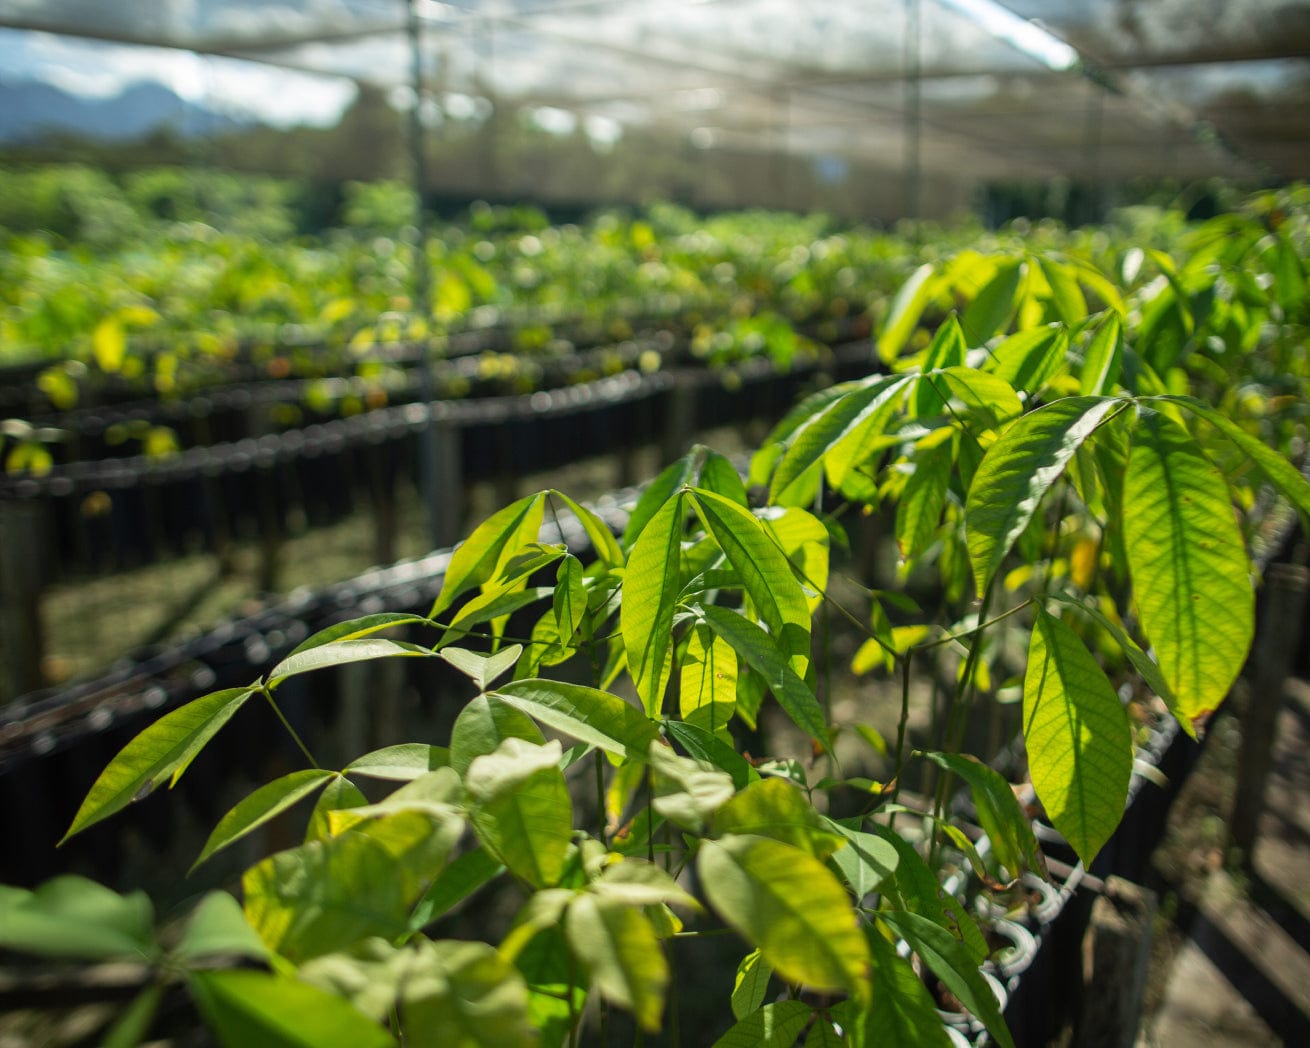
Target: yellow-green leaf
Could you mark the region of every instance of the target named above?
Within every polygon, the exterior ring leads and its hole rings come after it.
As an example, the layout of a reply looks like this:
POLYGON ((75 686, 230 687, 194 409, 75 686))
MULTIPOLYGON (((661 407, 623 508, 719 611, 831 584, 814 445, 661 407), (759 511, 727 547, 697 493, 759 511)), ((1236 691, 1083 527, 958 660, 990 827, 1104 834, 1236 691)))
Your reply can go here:
POLYGON ((254 692, 248 688, 235 688, 212 693, 170 712, 141 732, 118 753, 93 784, 62 841, 146 796, 168 777, 174 785, 197 754, 254 692))
POLYGON ((1024 735, 1033 785, 1055 828, 1067 839, 1088 866, 1122 820, 1133 762, 1132 732, 1126 712, 1105 674, 1072 629, 1047 612, 1040 611, 1032 631, 1024 689, 1024 735))
POLYGON ((1058 479, 1077 450, 1122 402, 1109 398, 1079 397, 1059 400, 1016 419, 988 450, 974 477, 966 502, 966 536, 978 593, 983 593, 1020 534, 1026 529, 1045 493, 1058 479))
POLYGON ((1199 451, 1186 429, 1160 414, 1144 414, 1134 431, 1125 480, 1123 535, 1141 625, 1178 704, 1175 714, 1193 723, 1209 714, 1222 702, 1245 661, 1254 633, 1254 596, 1250 565, 1223 474, 1199 451))
POLYGON ((631 1011, 641 1027, 648 1031, 658 1031, 669 977, 668 965, 653 925, 640 910, 584 892, 568 908, 563 926, 572 951, 586 966, 599 993, 608 1000, 631 1011))
POLYGON ((658 716, 671 670, 673 614, 680 587, 680 566, 682 527, 682 494, 676 494, 653 515, 638 537, 631 551, 624 576, 620 623, 630 673, 648 716, 658 716))
POLYGON ((730 926, 760 950, 765 960, 785 979, 805 984, 818 990, 843 991, 862 1001, 869 997, 869 950, 847 892, 825 865, 801 849, 764 837, 745 835, 704 842, 698 855, 698 868, 708 901, 730 926))

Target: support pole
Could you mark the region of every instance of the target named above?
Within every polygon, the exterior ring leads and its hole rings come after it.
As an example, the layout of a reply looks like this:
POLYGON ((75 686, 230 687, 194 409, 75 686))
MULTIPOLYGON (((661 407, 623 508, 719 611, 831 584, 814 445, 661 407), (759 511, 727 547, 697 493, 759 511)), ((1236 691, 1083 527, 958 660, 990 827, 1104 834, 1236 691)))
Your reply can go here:
POLYGON ((1132 1048, 1136 1042, 1149 963, 1153 921, 1157 906, 1156 895, 1149 890, 1117 877, 1108 877, 1105 883, 1105 891, 1094 903, 1089 927, 1084 942, 1084 986, 1080 1021, 1073 1040, 1073 1048, 1132 1048))
POLYGON ((921 58, 920 52, 921 30, 921 0, 906 0, 906 28, 904 46, 905 80, 906 91, 904 127, 905 169, 905 217, 913 220, 920 218, 921 200, 921 58))
POLYGON ((42 525, 42 504, 36 500, 0 499, 0 665, 4 675, 0 682, 0 705, 40 688, 44 683, 41 667, 44 641, 40 612, 40 594, 42 579, 44 529, 42 525))
POLYGON ((414 97, 409 116, 409 143, 415 200, 413 222, 412 314, 421 321, 423 331, 418 393, 428 410, 428 421, 418 435, 420 494, 427 516, 430 544, 435 549, 453 544, 458 537, 443 527, 439 493, 451 480, 441 475, 440 432, 433 416, 435 397, 433 339, 428 329, 432 321, 430 305, 432 278, 426 249, 428 230, 424 206, 424 196, 427 185, 427 170, 422 112, 423 85, 422 66, 422 35, 417 0, 401 0, 408 9, 408 32, 411 55, 411 85, 414 97))
POLYGON ((1298 652, 1303 638, 1302 627, 1307 590, 1310 585, 1310 569, 1298 564, 1282 563, 1272 565, 1265 574, 1266 591, 1258 638, 1254 649, 1248 703, 1241 722, 1242 735, 1238 761, 1233 809, 1230 819, 1230 843, 1241 851, 1243 864, 1250 870, 1260 815, 1263 811, 1265 789, 1271 768, 1274 736, 1294 655, 1298 652))

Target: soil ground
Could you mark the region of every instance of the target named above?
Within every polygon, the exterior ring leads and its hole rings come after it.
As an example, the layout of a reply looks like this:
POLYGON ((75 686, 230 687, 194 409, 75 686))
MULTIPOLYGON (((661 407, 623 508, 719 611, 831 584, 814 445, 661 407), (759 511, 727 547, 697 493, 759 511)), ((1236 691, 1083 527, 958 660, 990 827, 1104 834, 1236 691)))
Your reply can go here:
POLYGON ((1239 1048, 1310 1045, 1310 684, 1305 679, 1288 680, 1275 738, 1274 761, 1251 863, 1246 867, 1226 846, 1241 729, 1239 716, 1231 711, 1219 719, 1170 816, 1168 832, 1153 860, 1163 884, 1153 943, 1152 963, 1138 1048, 1239 1048))

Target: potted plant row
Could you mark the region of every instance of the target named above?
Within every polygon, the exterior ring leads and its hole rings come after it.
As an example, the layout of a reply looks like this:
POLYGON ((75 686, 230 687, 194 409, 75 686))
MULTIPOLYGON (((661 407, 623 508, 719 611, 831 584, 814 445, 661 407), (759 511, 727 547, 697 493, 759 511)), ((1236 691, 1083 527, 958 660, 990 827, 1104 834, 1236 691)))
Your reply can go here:
MULTIPOLYGON (((922 971, 930 971, 999 1045, 1014 1044, 982 962, 991 952, 973 912, 941 884, 953 863, 979 864, 1001 885, 1046 871, 1028 814, 976 738, 977 715, 1016 687, 1031 784, 1057 831, 1090 864, 1122 819, 1134 758, 1134 724, 1114 681, 1137 676, 1191 734, 1224 698, 1252 643, 1255 581, 1244 513, 1261 484, 1310 514, 1310 486, 1279 449, 1283 413, 1229 415, 1200 397, 1212 362, 1254 374, 1296 321, 1271 292, 1254 341, 1227 357, 1147 325, 1152 303, 1077 260, 1000 255, 919 273, 894 301, 880 343, 888 369, 814 393, 782 418, 756 454, 745 482, 722 455, 699 447, 669 467, 639 497, 620 536, 566 494, 547 490, 516 500, 480 524, 454 552, 428 615, 372 614, 320 631, 250 684, 199 697, 143 730, 104 769, 69 825, 71 837, 180 778, 239 709, 259 705, 295 739, 305 765, 258 788, 219 820, 197 863, 255 837, 300 801, 310 805, 293 843, 248 865, 238 895, 208 894, 175 938, 157 938, 148 902, 72 878, 2 895, 8 948, 73 957, 138 956, 145 964, 142 989, 107 1037, 143 1036, 170 988, 181 985, 221 1043, 578 1044, 709 1027, 718 1044, 950 1044, 922 971), (325 767, 284 714, 282 689, 328 667, 389 658, 443 661, 467 677, 468 698, 447 737, 416 739, 325 767), (837 719, 812 631, 817 614, 862 631, 861 666, 899 684, 897 727, 881 781, 848 767, 841 739, 861 733, 861 713, 837 719), (871 580, 835 585, 863 508, 888 520, 907 580, 931 574, 932 608, 871 580), (723 951, 736 958, 736 976, 715 1001, 697 1001, 675 973, 723 951), (921 672, 951 681, 936 733, 910 737, 912 684, 921 672), (951 815, 956 786, 967 791, 989 848, 987 863, 951 815), (945 299, 965 306, 920 347, 911 336, 917 319, 945 299), (551 527, 566 512, 582 523, 590 550, 584 561, 551 527), (479 897, 498 900, 467 925, 457 915, 479 897)), ((1208 301, 1160 258, 1161 282, 1188 339, 1216 322, 1231 272, 1218 265, 1208 301)), ((1248 252, 1281 257, 1255 235, 1248 252)))

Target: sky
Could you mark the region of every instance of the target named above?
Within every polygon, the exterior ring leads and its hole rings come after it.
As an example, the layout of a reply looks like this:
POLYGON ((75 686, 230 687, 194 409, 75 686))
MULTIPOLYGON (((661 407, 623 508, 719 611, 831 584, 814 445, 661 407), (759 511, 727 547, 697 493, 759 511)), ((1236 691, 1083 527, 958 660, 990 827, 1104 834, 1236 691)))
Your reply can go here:
POLYGON ((253 117, 277 127, 334 125, 358 92, 350 79, 284 70, 258 63, 201 55, 172 49, 103 44, 38 32, 0 30, 0 79, 10 82, 32 80, 49 83, 71 94, 94 98, 113 98, 131 84, 144 81, 161 83, 185 100, 236 118, 253 117))

